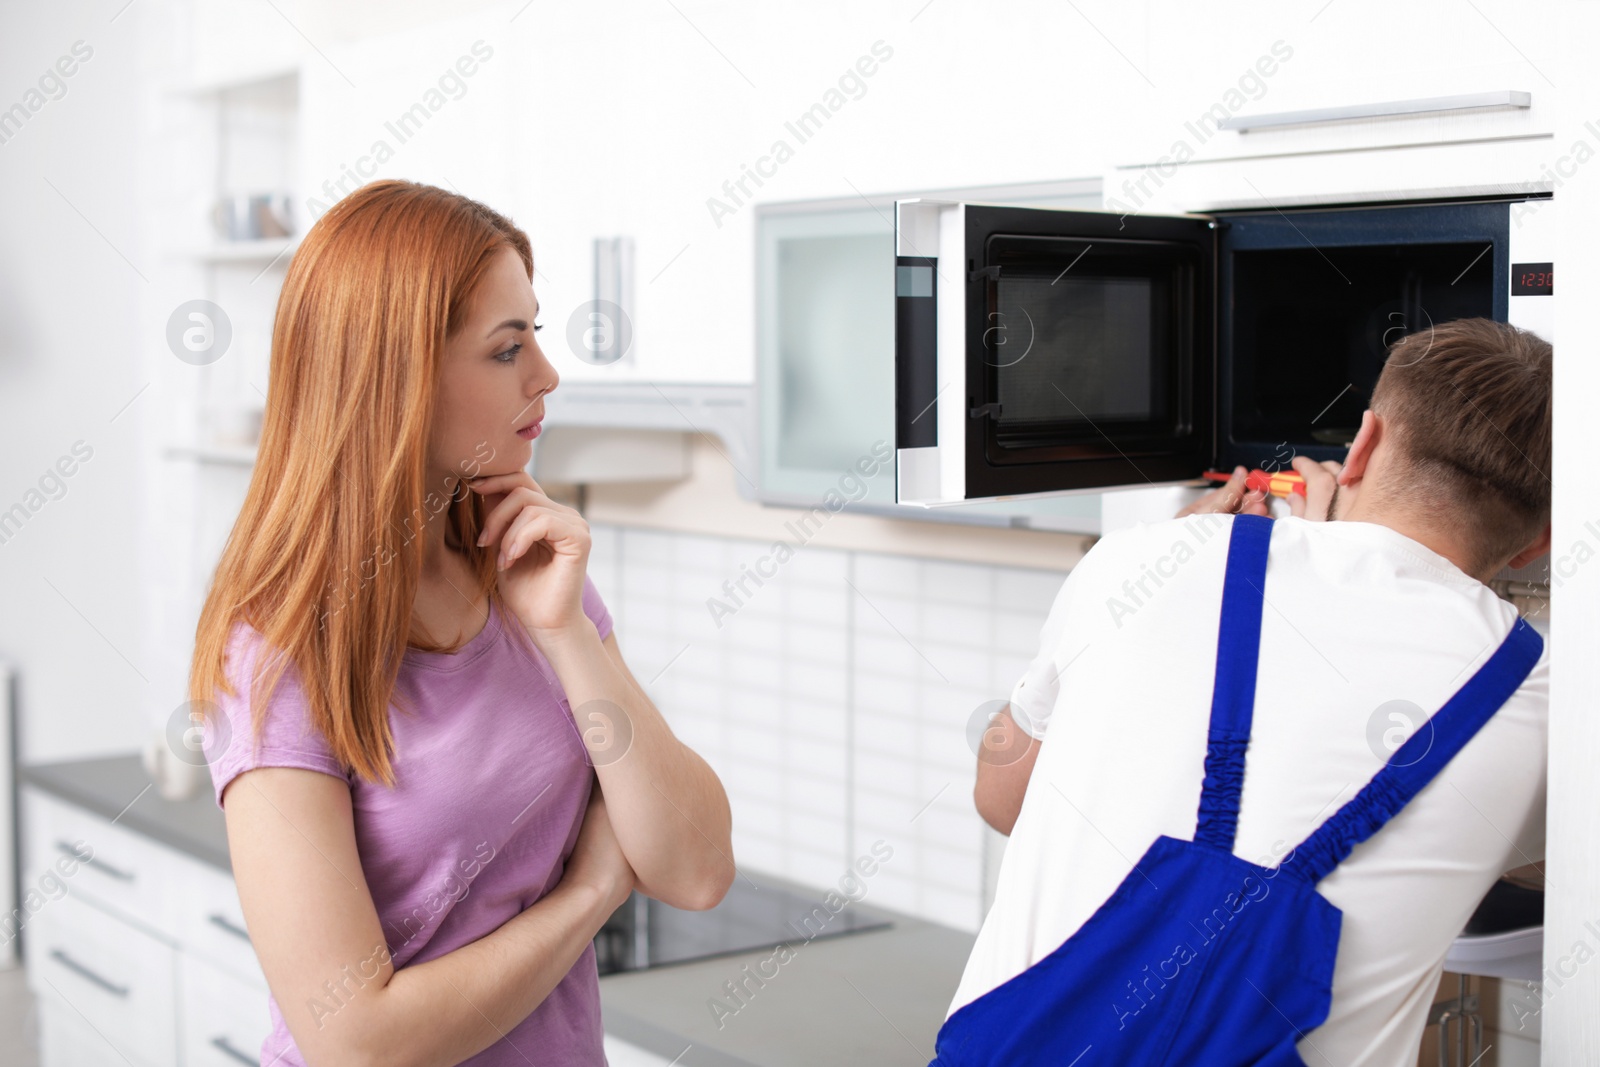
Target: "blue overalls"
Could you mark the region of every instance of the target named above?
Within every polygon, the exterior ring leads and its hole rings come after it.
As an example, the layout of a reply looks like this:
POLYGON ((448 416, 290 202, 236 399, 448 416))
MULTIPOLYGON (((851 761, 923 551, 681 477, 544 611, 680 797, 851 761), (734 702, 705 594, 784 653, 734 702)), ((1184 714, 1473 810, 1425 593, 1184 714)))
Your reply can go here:
POLYGON ((1295 1042, 1327 1018, 1343 913, 1317 892, 1316 884, 1426 786, 1517 689, 1541 656, 1544 640, 1521 617, 1497 650, 1427 723, 1402 745, 1364 788, 1273 868, 1259 866, 1232 854, 1254 702, 1266 566, 1273 519, 1237 514, 1231 523, 1207 755, 1194 841, 1159 836, 1106 902, 1073 934, 1037 964, 952 1013, 936 1036, 934 1067, 1049 1064, 1055 1067, 1182 1065, 1186 1067, 1304 1066, 1295 1042))

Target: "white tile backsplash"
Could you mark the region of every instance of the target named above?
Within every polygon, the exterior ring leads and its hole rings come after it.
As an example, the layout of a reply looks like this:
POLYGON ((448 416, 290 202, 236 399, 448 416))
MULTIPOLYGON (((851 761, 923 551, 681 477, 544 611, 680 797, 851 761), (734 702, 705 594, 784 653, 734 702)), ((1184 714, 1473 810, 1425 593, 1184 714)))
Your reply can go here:
POLYGON ((875 902, 968 931, 977 931, 987 899, 986 828, 972 805, 975 758, 966 741, 968 718, 985 701, 1004 700, 1036 651, 1040 629, 1066 572, 972 564, 804 546, 778 564, 769 542, 594 524, 589 571, 613 615, 627 661, 681 739, 705 758, 723 781, 733 813, 735 858, 741 868, 771 872, 825 890, 879 838, 895 849, 870 889, 875 902), (709 606, 713 597, 728 610, 718 622, 709 606))

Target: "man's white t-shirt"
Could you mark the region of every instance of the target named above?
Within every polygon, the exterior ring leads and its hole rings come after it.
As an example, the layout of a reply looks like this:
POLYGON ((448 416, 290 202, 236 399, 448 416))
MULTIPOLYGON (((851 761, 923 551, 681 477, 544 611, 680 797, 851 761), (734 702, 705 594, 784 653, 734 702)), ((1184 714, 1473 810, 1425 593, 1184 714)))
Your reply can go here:
MULTIPOLYGON (((1010 697, 1019 726, 1044 739, 997 877, 999 886, 949 1010, 950 1014, 1050 954, 1103 904, 1158 835, 1193 839, 1203 772, 1231 515, 1200 515, 1120 529, 1102 538, 1071 571, 1053 603, 1034 659, 1010 697)), ((1257 693, 1234 852, 1260 865, 1273 866, 1368 782, 1390 754, 1494 653, 1516 620, 1516 607, 1421 543, 1381 524, 1284 517, 1274 522, 1265 583, 1257 693)), ((1344 914, 1328 1020, 1297 1043, 1307 1064, 1343 1067, 1412 1067, 1447 950, 1501 872, 1543 859, 1549 643, 1528 679, 1427 788, 1317 886, 1344 914)), ((1118 991, 1107 985, 1106 1012, 1114 1013, 1118 991)))

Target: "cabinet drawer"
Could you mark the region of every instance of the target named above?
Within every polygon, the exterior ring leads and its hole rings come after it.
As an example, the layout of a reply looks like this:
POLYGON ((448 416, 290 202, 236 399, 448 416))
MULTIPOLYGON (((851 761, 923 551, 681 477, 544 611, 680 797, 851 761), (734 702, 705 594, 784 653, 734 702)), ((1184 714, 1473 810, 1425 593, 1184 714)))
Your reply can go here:
POLYGON ((29 924, 28 983, 41 1001, 82 1019, 126 1057, 152 1064, 172 1064, 176 1059, 175 994, 175 949, 70 893, 43 906, 29 924))
POLYGON ((167 849, 149 839, 97 815, 30 788, 24 792, 24 893, 48 870, 55 871, 71 895, 79 894, 168 936, 177 937, 167 849))
POLYGON ((178 941, 186 953, 194 953, 219 968, 258 987, 264 999, 267 991, 267 983, 248 935, 235 881, 223 872, 186 856, 171 856, 177 876, 171 886, 177 901, 178 941))
POLYGON ((185 1067, 234 1067, 259 1064, 261 1046, 272 1030, 268 1004, 269 990, 252 986, 188 954, 180 956, 180 1028, 185 1067))

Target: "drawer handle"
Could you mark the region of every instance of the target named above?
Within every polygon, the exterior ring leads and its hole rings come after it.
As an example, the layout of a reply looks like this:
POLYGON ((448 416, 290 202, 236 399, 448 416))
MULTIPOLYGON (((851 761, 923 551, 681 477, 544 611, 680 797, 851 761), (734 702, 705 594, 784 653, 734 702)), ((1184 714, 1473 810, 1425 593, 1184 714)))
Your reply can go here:
POLYGON ((72 858, 109 876, 125 882, 132 882, 135 878, 134 874, 111 865, 100 859, 90 856, 85 856, 72 844, 64 840, 58 840, 56 843, 59 850, 72 858))
POLYGON ((210 923, 243 940, 247 943, 252 943, 247 930, 230 921, 227 917, 219 913, 214 913, 208 917, 210 923))
POLYGON ((226 1036, 217 1036, 211 1040, 210 1044, 226 1055, 250 1067, 256 1067, 259 1063, 259 1056, 248 1055, 233 1046, 226 1036))
POLYGON ((130 990, 128 986, 118 985, 101 976, 89 968, 75 961, 60 949, 53 949, 50 953, 51 958, 70 970, 101 988, 122 998, 128 997, 130 990))

